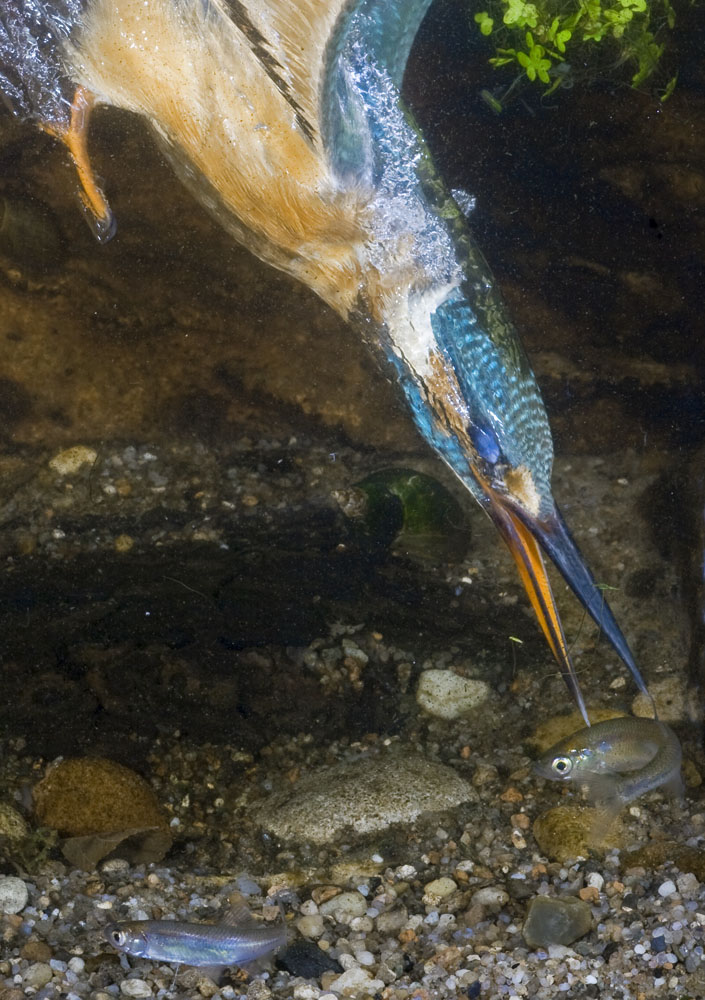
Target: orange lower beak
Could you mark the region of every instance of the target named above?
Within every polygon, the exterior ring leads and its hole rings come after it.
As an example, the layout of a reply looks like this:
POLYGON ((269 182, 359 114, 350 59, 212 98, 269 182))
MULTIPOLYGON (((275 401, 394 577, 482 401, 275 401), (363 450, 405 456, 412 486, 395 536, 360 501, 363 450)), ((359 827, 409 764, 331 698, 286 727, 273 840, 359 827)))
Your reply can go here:
POLYGON ((542 629, 567 685, 588 725, 589 721, 576 673, 569 652, 543 559, 541 549, 547 554, 631 673, 639 689, 653 703, 645 682, 635 662, 629 646, 604 598, 557 508, 541 519, 532 517, 490 488, 486 488, 489 501, 486 509, 502 535, 517 564, 521 578, 542 629))
POLYGON ((539 545, 534 537, 516 513, 496 494, 491 494, 488 511, 509 549, 517 565, 520 577, 545 637, 561 671, 563 677, 587 725, 590 724, 579 683, 566 641, 558 611, 539 545))

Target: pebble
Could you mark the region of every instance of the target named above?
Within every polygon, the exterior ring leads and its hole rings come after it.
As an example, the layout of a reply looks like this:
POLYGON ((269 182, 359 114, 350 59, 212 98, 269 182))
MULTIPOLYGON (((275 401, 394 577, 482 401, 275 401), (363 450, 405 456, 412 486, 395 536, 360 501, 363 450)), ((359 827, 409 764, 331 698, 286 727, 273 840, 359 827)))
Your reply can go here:
POLYGON ((505 890, 498 886, 486 886, 476 891, 472 896, 472 903, 494 907, 503 907, 509 900, 509 895, 505 890))
POLYGON ((52 457, 49 462, 49 466, 54 472, 64 476, 76 474, 82 466, 87 464, 92 465, 97 461, 97 452, 93 449, 89 447, 81 445, 77 445, 67 449, 63 450, 52 457))
POLYGON ((0 835, 7 837, 10 841, 20 841, 29 835, 29 828, 26 822, 18 810, 8 803, 0 802, 0 835))
POLYGON ((697 893, 700 887, 700 883, 697 877, 692 873, 689 872, 678 875, 676 882, 678 892, 684 895, 689 895, 697 893))
POLYGON ((423 903, 434 906, 450 896, 457 890, 457 885, 455 881, 449 877, 445 876, 434 880, 428 883, 424 887, 423 903))
POLYGON ((584 901, 572 896, 560 897, 537 896, 530 901, 522 932, 527 945, 532 948, 569 945, 589 932, 592 927, 592 908, 584 901))
POLYGON ((42 962, 36 962, 29 966, 23 974, 22 979, 24 985, 33 989, 38 990, 47 985, 52 979, 54 974, 52 969, 48 963, 42 962))
POLYGON ((343 972, 343 973, 327 984, 327 989, 334 993, 352 997, 372 995, 379 990, 383 989, 385 984, 380 980, 373 979, 367 971, 359 966, 355 966, 343 972))
POLYGON ((363 916, 366 912, 368 904, 364 896, 357 891, 341 893, 320 904, 319 911, 324 916, 332 916, 338 923, 349 924, 354 918, 363 916))
POLYGON ((456 719, 469 713, 486 701, 490 693, 489 685, 483 681, 461 677, 450 670, 431 669, 422 672, 416 692, 416 701, 423 710, 434 717, 449 720, 456 719))
POLYGON ((661 884, 658 888, 658 892, 661 897, 667 897, 673 895, 676 891, 676 884, 672 880, 668 879, 661 884))
POLYGON ((314 914, 301 916, 296 922, 296 926, 302 936, 309 938, 318 938, 324 933, 324 922, 322 916, 318 913, 314 914))
POLYGON ((145 1000, 152 995, 152 989, 149 983, 141 979, 137 978, 135 979, 125 979, 120 984, 120 989, 123 994, 135 1000, 145 1000))
POLYGON ((28 890, 26 885, 23 880, 15 876, 5 876, 0 878, 0 912, 8 914, 16 914, 23 910, 28 901, 28 890))

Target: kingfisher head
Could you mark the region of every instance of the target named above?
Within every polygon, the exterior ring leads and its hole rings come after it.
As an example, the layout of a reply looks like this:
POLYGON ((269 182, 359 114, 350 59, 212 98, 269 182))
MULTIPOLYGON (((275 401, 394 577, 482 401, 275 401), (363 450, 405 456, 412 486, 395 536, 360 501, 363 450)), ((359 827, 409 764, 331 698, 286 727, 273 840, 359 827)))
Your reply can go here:
MULTIPOLYGON (((642 692, 649 693, 627 643, 555 503, 551 489, 553 447, 547 416, 536 381, 516 334, 490 285, 485 292, 476 285, 471 298, 461 285, 450 290, 441 301, 425 311, 431 336, 423 339, 427 350, 408 351, 398 369, 407 369, 401 380, 421 430, 491 518, 510 550, 543 633, 588 726, 589 721, 541 552, 548 555, 629 669, 642 692)), ((422 310, 419 306, 410 309, 411 321, 420 331, 422 310)))

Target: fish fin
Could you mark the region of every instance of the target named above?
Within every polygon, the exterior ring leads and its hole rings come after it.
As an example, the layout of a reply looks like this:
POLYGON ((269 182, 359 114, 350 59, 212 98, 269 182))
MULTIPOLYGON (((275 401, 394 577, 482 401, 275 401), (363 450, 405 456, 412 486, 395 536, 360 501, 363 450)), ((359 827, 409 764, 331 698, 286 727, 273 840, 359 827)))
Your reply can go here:
POLYGON ((220 981, 227 966, 219 965, 211 965, 207 966, 199 966, 198 971, 205 977, 209 978, 217 985, 219 985, 220 981))
POLYGON ((43 127, 46 131, 60 139, 68 149, 76 169, 81 186, 79 193, 86 218, 95 237, 101 243, 107 242, 114 236, 116 228, 115 218, 104 193, 100 187, 91 166, 87 145, 87 138, 90 116, 96 100, 92 92, 82 86, 77 86, 71 106, 69 125, 60 127, 51 123, 45 123, 43 127))
POLYGON ((592 810, 592 819, 589 830, 588 841, 592 848, 602 848, 610 846, 610 834, 612 833, 623 804, 614 798, 610 801, 597 803, 592 810))
POLYGON ((668 796, 676 800, 680 801, 684 798, 685 792, 685 785, 680 770, 678 770, 661 786, 661 790, 668 796))
POLYGON ((229 898, 229 907, 220 919, 219 923, 232 927, 237 927, 258 926, 252 915, 243 895, 238 892, 234 892, 229 898))

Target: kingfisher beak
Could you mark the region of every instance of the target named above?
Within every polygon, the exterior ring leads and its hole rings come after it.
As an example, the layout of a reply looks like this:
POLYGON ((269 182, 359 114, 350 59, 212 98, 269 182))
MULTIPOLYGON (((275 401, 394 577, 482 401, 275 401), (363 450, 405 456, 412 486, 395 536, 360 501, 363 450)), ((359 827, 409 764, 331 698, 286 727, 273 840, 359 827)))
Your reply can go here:
POLYGON ((650 698, 649 692, 625 639, 600 589, 597 585, 555 504, 548 517, 536 518, 494 491, 488 491, 488 512, 508 547, 517 565, 521 579, 541 627, 568 687, 586 723, 590 724, 580 687, 568 648, 542 555, 541 548, 549 556, 588 613, 596 623, 630 671, 640 690, 650 698))

